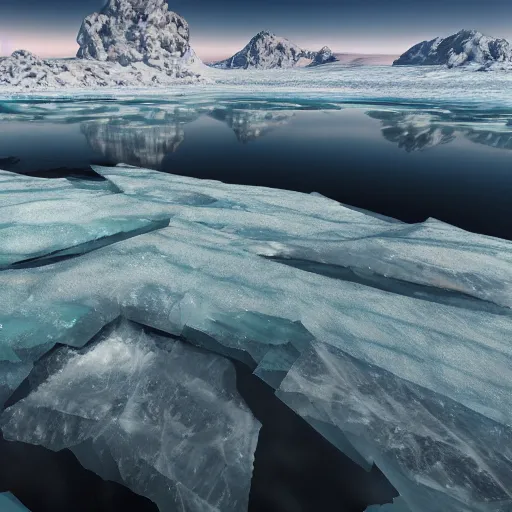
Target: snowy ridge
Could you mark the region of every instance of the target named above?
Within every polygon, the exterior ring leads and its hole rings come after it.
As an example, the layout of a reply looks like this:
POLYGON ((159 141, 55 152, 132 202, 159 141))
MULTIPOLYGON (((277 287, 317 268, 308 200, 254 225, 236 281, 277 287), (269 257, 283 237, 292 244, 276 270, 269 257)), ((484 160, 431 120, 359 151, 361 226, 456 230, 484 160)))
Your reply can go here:
POLYGON ((424 41, 412 47, 398 59, 394 61, 393 65, 445 65, 450 68, 474 64, 489 67, 512 67, 512 47, 509 41, 484 35, 476 30, 462 30, 457 33, 445 38, 438 38, 428 41, 424 41))

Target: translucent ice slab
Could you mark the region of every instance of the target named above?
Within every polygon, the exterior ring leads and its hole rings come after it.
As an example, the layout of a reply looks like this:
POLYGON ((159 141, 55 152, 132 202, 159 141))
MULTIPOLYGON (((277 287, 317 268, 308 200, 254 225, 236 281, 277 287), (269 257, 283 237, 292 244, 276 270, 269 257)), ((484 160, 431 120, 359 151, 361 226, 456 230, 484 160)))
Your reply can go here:
POLYGON ((322 433, 322 425, 333 427, 369 460, 375 462, 404 499, 389 507, 390 512, 406 510, 436 512, 496 511, 505 512, 512 509, 512 427, 495 422, 442 395, 425 389, 375 366, 364 363, 333 347, 314 343, 300 358, 284 379, 276 395, 322 433))
POLYGON ((127 485, 136 492, 153 500, 163 512, 241 511, 247 508, 254 456, 260 426, 237 393, 235 370, 231 363, 222 357, 207 353, 179 341, 146 334, 139 327, 123 322, 110 329, 91 345, 82 351, 59 349, 39 363, 32 381, 34 391, 4 413, 3 430, 5 438, 42 445, 53 450, 71 448, 83 466, 105 478, 127 485))

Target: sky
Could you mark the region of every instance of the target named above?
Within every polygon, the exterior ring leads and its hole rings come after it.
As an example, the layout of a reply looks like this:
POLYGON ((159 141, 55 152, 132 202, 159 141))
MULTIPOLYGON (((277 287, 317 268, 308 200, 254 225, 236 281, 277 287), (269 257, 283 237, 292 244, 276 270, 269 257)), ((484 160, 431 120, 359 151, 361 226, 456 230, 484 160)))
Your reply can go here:
MULTIPOLYGON (((170 9, 185 17, 191 29, 191 45, 203 60, 208 61, 226 58, 240 49, 260 30, 269 30, 294 42, 300 46, 314 50, 326 45, 336 52, 382 54, 400 54, 419 41, 451 34, 463 28, 474 28, 490 35, 512 39, 512 0, 504 0, 169 0, 170 9)), ((0 0, 0 55, 7 55, 22 47, 42 57, 66 57, 75 55, 78 47, 75 40, 83 18, 89 14, 101 9, 106 0, 0 0)))

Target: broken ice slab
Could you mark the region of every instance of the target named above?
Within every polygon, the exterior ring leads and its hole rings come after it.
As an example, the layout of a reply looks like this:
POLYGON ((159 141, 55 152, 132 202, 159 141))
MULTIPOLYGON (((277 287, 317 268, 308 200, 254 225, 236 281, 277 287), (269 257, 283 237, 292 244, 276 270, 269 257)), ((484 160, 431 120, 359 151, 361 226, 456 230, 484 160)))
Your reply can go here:
MULTIPOLYGON (((276 249, 271 256, 321 263, 327 266, 347 267, 384 277, 454 292, 496 304, 511 309, 512 305, 512 242, 467 232, 434 219, 430 219, 423 223, 406 226, 370 237, 362 237, 357 239, 336 241, 326 240, 321 247, 310 247, 306 244, 291 244, 283 251, 276 249)), ((424 293, 430 292, 426 288, 424 293)))
MULTIPOLYGON (((512 346, 508 341, 512 332, 512 317, 442 305, 306 272, 259 257, 229 244, 230 235, 173 217, 168 228, 129 239, 76 258, 45 267, 0 272, 0 309, 4 315, 28 320, 42 333, 39 344, 47 343, 46 333, 52 333, 50 339, 73 340, 75 346, 85 343, 105 317, 121 314, 133 320, 179 336, 187 329, 204 332, 220 346, 248 354, 257 364, 269 348, 289 343, 290 335, 274 341, 273 336, 256 338, 254 322, 239 322, 241 313, 249 312, 262 323, 261 333, 272 332, 272 325, 281 330, 287 325, 291 333, 297 330, 297 321, 316 339, 347 351, 353 356, 386 369, 401 377, 448 396, 500 422, 512 422, 512 395, 508 386, 512 364, 512 346), (68 322, 59 321, 56 305, 88 308, 83 322, 72 313, 68 322)), ((25 352, 17 347, 32 346, 32 335, 3 329, 4 345, 13 348, 19 356, 25 352)))
POLYGON ((382 505, 373 505, 367 508, 365 512, 412 512, 407 506, 402 498, 398 497, 398 498, 394 499, 393 503, 386 504, 382 505))
POLYGON ((28 510, 15 496, 10 493, 0 493, 0 510, 3 512, 28 512, 28 510))
POLYGON ((276 395, 314 426, 314 421, 320 421, 336 429, 369 460, 375 462, 400 494, 401 498, 389 511, 468 512, 506 512, 512 510, 512 426, 497 423, 445 396, 412 383, 376 366, 365 363, 332 346, 314 343, 300 358, 284 379, 276 395))
POLYGON ((18 204, 23 204, 27 205, 34 201, 42 201, 52 199, 60 199, 65 197, 69 200, 72 199, 86 201, 93 197, 102 196, 113 191, 112 186, 107 183, 102 187, 95 190, 88 190, 74 182, 63 178, 49 179, 21 175, 6 171, 0 170, 0 208, 18 204))
MULTIPOLYGON (((430 299, 432 288, 458 294, 460 299, 471 298, 492 305, 504 306, 508 313, 512 305, 512 242, 471 233, 433 219, 414 225, 390 222, 387 218, 342 205, 320 196, 258 187, 231 185, 213 181, 205 181, 135 168, 121 167, 109 168, 94 166, 95 170, 113 183, 126 194, 152 201, 184 204, 183 196, 203 194, 211 198, 204 208, 184 208, 177 215, 183 218, 231 235, 233 244, 260 255, 284 261, 310 262, 310 271, 323 272, 311 264, 325 265, 325 271, 335 272, 337 267, 347 268, 373 276, 381 276, 400 287, 402 281, 426 287, 411 290, 416 297, 430 299)), ((457 304, 459 300, 443 299, 447 303, 457 304)))
MULTIPOLYGON (((181 337, 212 352, 236 358, 256 369, 255 373, 283 393, 313 346, 325 351, 339 351, 363 366, 361 380, 382 374, 411 386, 416 395, 407 404, 411 419, 422 415, 425 407, 418 390, 451 404, 452 422, 471 422, 462 445, 437 442, 434 460, 440 460, 440 478, 451 477, 450 488, 431 487, 436 471, 391 463, 386 443, 369 442, 362 424, 360 436, 347 429, 309 389, 285 398, 299 412, 331 442, 365 467, 375 461, 400 490, 412 512, 430 512, 426 495, 441 493, 440 503, 457 512, 466 499, 457 476, 445 463, 453 455, 459 461, 465 452, 468 472, 483 459, 491 467, 486 454, 475 462, 475 448, 483 450, 480 440, 471 438, 473 432, 486 442, 487 454, 502 453, 499 432, 512 426, 512 344, 512 315, 504 303, 510 288, 509 272, 498 249, 509 252, 511 243, 467 233, 439 224, 417 243, 435 246, 442 268, 438 273, 433 264, 412 270, 406 263, 415 230, 430 229, 431 223, 411 227, 358 212, 321 197, 255 187, 242 187, 161 174, 136 168, 97 169, 114 182, 123 195, 170 215, 169 227, 130 238, 78 257, 43 267, 0 271, 0 308, 7 328, 0 330, 4 358, 11 366, 30 364, 57 342, 81 347, 108 322, 119 315, 181 337), (376 239, 386 247, 388 240, 406 269, 403 281, 377 273, 366 276, 357 268, 361 280, 335 278, 272 259, 268 256, 307 252, 310 264, 337 266, 325 261, 324 254, 344 258, 343 245, 359 247, 361 262, 373 257, 364 244, 376 239), (464 253, 464 273, 457 273, 456 261, 446 260, 456 246, 464 253), (502 289, 494 286, 492 266, 502 271, 502 289), (467 295, 468 283, 481 282, 478 293, 467 295), (421 278, 429 284, 421 297, 417 293, 421 278), (448 285, 437 278, 444 273, 450 277, 448 285), (424 268, 427 278, 417 277, 424 268), (449 292, 449 300, 438 299, 449 292), (408 243, 395 242, 402 236, 408 243), (425 472, 431 480, 421 480, 425 472)), ((504 492, 500 473, 486 477, 486 489, 472 483, 479 508, 466 510, 501 512, 504 492)), ((416 424, 407 424, 400 412, 382 410, 387 433, 394 423, 415 440, 416 424)), ((13 381, 7 370, 0 368, 0 381, 13 381)), ((500 471, 507 473, 511 458, 503 458, 500 471)), ((376 394, 379 390, 372 380, 367 387, 376 394)), ((335 371, 331 387, 339 386, 335 371)), ((319 387, 314 379, 308 386, 319 387)))
MULTIPOLYGON (((34 264, 43 263, 45 259, 80 254, 122 239, 166 226, 169 219, 169 213, 163 213, 158 205, 145 202, 119 194, 106 195, 68 199, 65 191, 61 191, 61 198, 48 199, 13 205, 0 208, 0 269, 17 264, 34 264)), ((18 192, 11 192, 15 197, 18 192)))
POLYGON ((108 167, 91 166, 96 172, 110 181, 125 194, 156 202, 196 206, 203 206, 207 208, 182 208, 182 218, 202 223, 236 235, 239 230, 241 238, 278 237, 276 241, 299 235, 320 240, 324 238, 349 238, 355 234, 359 236, 377 233, 393 228, 390 223, 344 206, 333 200, 314 195, 270 188, 228 184, 211 180, 202 180, 144 169, 125 166, 108 167))
POLYGON ((30 381, 32 390, 27 397, 5 411, 2 419, 4 436, 8 439, 41 445, 56 451, 67 447, 73 451, 83 466, 105 478, 119 482, 154 501, 161 511, 203 512, 208 511, 236 512, 247 509, 254 457, 260 425, 238 394, 234 367, 228 360, 176 340, 146 333, 137 326, 124 321, 111 327, 90 345, 80 351, 64 348, 58 349, 38 363, 30 381))

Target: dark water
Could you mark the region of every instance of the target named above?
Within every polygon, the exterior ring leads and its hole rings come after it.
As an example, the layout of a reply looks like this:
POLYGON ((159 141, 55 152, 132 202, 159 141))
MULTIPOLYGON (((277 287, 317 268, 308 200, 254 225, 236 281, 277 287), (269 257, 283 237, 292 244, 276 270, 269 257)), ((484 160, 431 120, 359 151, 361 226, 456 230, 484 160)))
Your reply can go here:
MULTIPOLYGON (((114 165, 120 162, 188 176, 310 192, 315 191, 334 199, 413 223, 433 217, 474 232, 512 239, 511 207, 512 183, 512 113, 480 112, 431 108, 410 110, 399 105, 349 108, 339 105, 226 102, 192 105, 149 101, 119 103, 92 101, 61 103, 0 103, 0 168, 42 177, 92 176, 90 164, 114 165)), ((263 426, 256 455, 250 502, 250 512, 362 512, 368 504, 389 502, 396 493, 377 470, 366 473, 334 448, 272 395, 270 388, 237 363, 238 388, 263 426)), ((0 437, 0 491, 11 490, 34 512, 87 511, 156 511, 154 504, 116 484, 105 482, 81 467, 70 452, 53 453, 39 447, 7 442, 0 437)))

